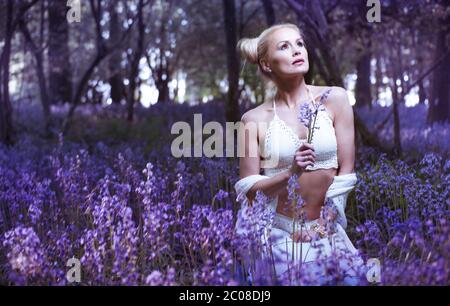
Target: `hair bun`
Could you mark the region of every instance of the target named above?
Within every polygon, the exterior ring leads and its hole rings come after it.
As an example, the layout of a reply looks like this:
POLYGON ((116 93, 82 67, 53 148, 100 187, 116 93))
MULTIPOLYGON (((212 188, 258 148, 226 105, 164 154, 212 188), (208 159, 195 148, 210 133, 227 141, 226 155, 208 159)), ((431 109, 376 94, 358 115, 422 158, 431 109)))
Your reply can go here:
POLYGON ((258 38, 244 38, 239 40, 237 44, 237 48, 245 59, 251 63, 256 64, 258 63, 258 53, 257 49, 258 45, 258 38))

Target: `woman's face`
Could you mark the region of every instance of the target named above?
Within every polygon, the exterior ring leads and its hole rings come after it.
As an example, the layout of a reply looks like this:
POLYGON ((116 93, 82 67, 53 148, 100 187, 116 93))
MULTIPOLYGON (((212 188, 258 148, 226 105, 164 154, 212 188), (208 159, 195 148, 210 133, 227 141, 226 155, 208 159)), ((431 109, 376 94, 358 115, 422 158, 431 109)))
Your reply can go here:
POLYGON ((264 70, 270 69, 272 74, 279 76, 289 76, 308 73, 309 68, 309 64, 307 50, 306 51, 304 40, 296 30, 288 28, 282 28, 273 32, 269 38, 268 51, 266 58, 266 60, 260 60, 264 70))

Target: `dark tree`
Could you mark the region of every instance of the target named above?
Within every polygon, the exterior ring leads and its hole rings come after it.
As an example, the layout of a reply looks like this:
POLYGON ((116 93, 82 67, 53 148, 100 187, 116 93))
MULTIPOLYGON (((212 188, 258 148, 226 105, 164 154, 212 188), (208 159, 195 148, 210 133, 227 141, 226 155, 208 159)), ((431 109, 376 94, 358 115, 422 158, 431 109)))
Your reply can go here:
POLYGON ((44 62, 43 55, 44 49, 42 45, 42 39, 39 44, 33 39, 32 34, 28 28, 25 18, 22 18, 19 22, 19 26, 22 33, 25 39, 28 48, 31 52, 35 59, 36 64, 35 68, 38 81, 40 96, 41 103, 43 108, 43 112, 45 123, 45 131, 49 136, 50 130, 50 123, 51 118, 50 109, 50 103, 48 95, 47 84, 44 68, 44 62))
POLYGON ((0 60, 0 142, 7 144, 13 144, 13 139, 12 110, 9 93, 9 65, 11 53, 11 42, 14 30, 13 24, 14 4, 14 0, 8 0, 6 6, 6 18, 4 47, 3 48, 0 60))
POLYGON ((371 68, 371 54, 369 50, 362 53, 356 64, 357 76, 356 88, 355 89, 356 107, 363 106, 367 106, 371 107, 371 84, 370 80, 371 68))
POLYGON ((239 66, 239 57, 236 49, 237 41, 236 13, 234 0, 223 0, 224 24, 225 28, 226 40, 227 68, 228 74, 228 91, 226 107, 226 120, 230 122, 236 122, 240 120, 240 114, 238 102, 239 66))
POLYGON ((48 53, 49 67, 49 96, 52 104, 71 101, 72 90, 71 67, 69 59, 70 59, 69 40, 69 24, 66 19, 66 14, 68 10, 67 3, 66 1, 48 1, 48 7, 49 47, 48 53))
MULTIPOLYGON (((121 50, 115 50, 111 55, 108 61, 110 74, 109 83, 111 87, 111 96, 112 102, 116 104, 120 103, 123 97, 124 89, 123 79, 121 71, 121 50)), ((110 44, 117 44, 120 39, 121 33, 121 29, 119 17, 117 13, 116 8, 115 2, 111 2, 109 6, 110 22, 109 28, 110 36, 110 44)))
POLYGON ((174 12, 174 0, 166 1, 166 6, 162 14, 160 27, 157 33, 160 42, 157 44, 158 50, 158 59, 156 63, 156 67, 152 67, 149 60, 147 61, 153 73, 154 82, 159 94, 157 103, 167 103, 170 101, 169 90, 169 82, 171 81, 177 62, 177 58, 170 54, 176 53, 172 45, 171 34, 177 32, 172 28, 173 24, 169 22, 174 12))
POLYGON ((137 26, 138 34, 136 42, 136 45, 131 62, 131 68, 129 78, 129 83, 127 101, 127 120, 132 123, 133 119, 134 111, 134 106, 136 98, 135 96, 135 92, 137 88, 139 75, 139 67, 140 59, 142 58, 144 49, 144 42, 145 26, 143 14, 144 0, 139 0, 137 11, 137 26))
POLYGON ((436 42, 435 60, 443 59, 441 65, 433 72, 429 109, 427 120, 429 123, 438 122, 450 122, 450 85, 450 65, 449 42, 450 24, 449 17, 443 25, 441 29, 437 34, 436 42))
POLYGON ((136 20, 136 15, 130 17, 131 23, 128 27, 122 34, 120 39, 115 44, 109 45, 103 36, 103 28, 101 20, 104 12, 104 8, 101 0, 90 0, 89 2, 92 15, 95 24, 96 40, 96 53, 83 73, 79 81, 75 87, 75 91, 72 97, 71 103, 71 107, 63 123, 62 128, 63 135, 67 133, 76 108, 78 106, 85 91, 88 83, 96 67, 111 53, 123 47, 123 44, 126 38, 134 27, 133 26, 136 20))

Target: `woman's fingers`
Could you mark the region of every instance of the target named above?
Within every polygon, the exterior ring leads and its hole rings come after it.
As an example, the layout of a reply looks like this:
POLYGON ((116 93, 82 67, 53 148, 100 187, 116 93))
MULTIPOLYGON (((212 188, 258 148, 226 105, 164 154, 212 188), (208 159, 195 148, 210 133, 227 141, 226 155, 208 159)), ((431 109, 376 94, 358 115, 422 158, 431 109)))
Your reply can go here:
POLYGON ((299 166, 302 166, 302 164, 308 165, 309 164, 314 164, 315 162, 315 158, 312 156, 299 156, 301 157, 296 157, 295 160, 299 166))
POLYGON ((314 148, 313 144, 312 144, 305 142, 300 146, 299 150, 304 150, 309 149, 314 150, 314 148))
POLYGON ((297 150, 295 153, 296 156, 307 155, 311 155, 316 156, 316 154, 314 150, 310 149, 307 149, 303 150, 297 150))
POLYGON ((307 161, 309 160, 313 162, 315 161, 315 157, 312 155, 306 155, 302 156, 296 156, 295 159, 297 161, 307 161))
POLYGON ((293 173, 302 173, 306 168, 307 167, 311 165, 314 165, 316 156, 313 145, 307 143, 303 143, 300 147, 295 153, 294 159, 293 162, 293 173))
POLYGON ((308 165, 312 165, 311 166, 315 164, 311 161, 307 161, 305 162, 297 162, 297 165, 303 168, 307 167, 308 165))
POLYGON ((316 153, 312 152, 301 152, 297 154, 295 154, 295 158, 304 158, 306 156, 310 156, 314 158, 315 160, 316 156, 316 153))
POLYGON ((307 155, 311 155, 316 156, 316 154, 313 150, 309 149, 307 150, 302 151, 298 151, 294 154, 297 156, 307 155))

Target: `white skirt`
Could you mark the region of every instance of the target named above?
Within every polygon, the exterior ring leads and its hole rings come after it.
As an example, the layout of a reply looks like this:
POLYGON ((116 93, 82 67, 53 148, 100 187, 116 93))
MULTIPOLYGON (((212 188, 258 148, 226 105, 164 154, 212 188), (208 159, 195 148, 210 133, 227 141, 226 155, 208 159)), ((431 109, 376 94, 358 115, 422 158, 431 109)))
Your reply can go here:
MULTIPOLYGON (((315 285, 328 282, 331 275, 327 275, 327 271, 333 263, 338 267, 333 267, 333 273, 339 273, 344 280, 343 284, 350 284, 360 276, 364 270, 364 264, 356 249, 341 226, 337 224, 335 233, 313 242, 295 242, 291 236, 293 232, 293 220, 283 215, 277 213, 274 218, 274 225, 271 231, 271 250, 273 259, 274 267, 277 277, 286 277, 288 274, 293 284, 299 284, 295 280, 298 275, 303 275, 309 279, 307 282, 315 285), (329 261, 332 257, 336 262, 329 261)), ((317 220, 313 220, 303 223, 303 230, 311 230, 311 226, 317 222, 317 220)), ((300 229, 300 225, 296 225, 296 231, 300 229)))
MULTIPOLYGON (((336 227, 336 232, 328 236, 313 242, 295 242, 291 236, 294 230, 294 220, 276 212, 273 221, 273 225, 269 231, 269 247, 265 254, 258 260, 252 260, 252 267, 246 266, 248 275, 247 279, 249 284, 256 283, 268 284, 272 283, 296 285, 306 284, 313 285, 332 284, 337 273, 342 276, 339 284, 350 285, 356 285, 360 283, 361 277, 365 270, 364 263, 357 250, 352 244, 345 231, 338 223, 336 227), (331 276, 328 271, 334 271, 331 276)), ((304 230, 311 230, 311 226, 318 220, 305 221, 302 226, 304 230)), ((300 230, 300 224, 295 224, 295 232, 300 230)))

